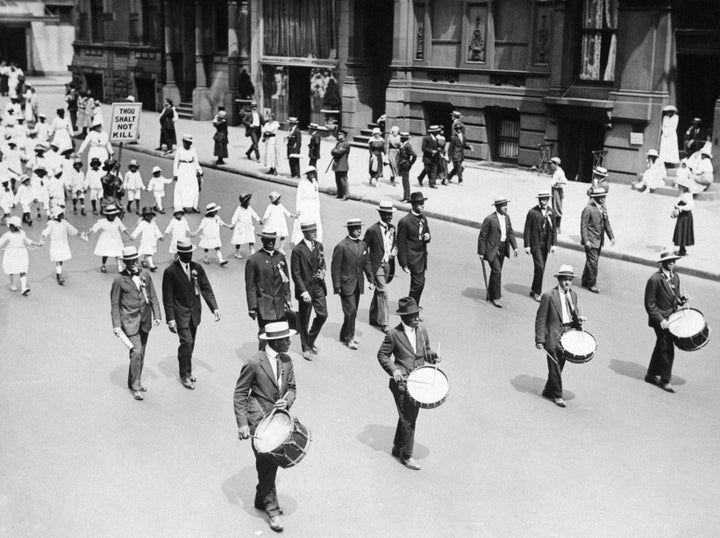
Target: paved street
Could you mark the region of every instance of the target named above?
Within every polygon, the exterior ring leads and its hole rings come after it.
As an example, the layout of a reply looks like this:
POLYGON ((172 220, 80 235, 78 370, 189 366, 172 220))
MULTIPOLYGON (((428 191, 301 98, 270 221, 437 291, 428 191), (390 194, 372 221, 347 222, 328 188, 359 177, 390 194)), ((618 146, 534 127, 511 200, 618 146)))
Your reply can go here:
MULTIPOLYGON (((533 264, 526 254, 507 262, 503 280, 505 309, 499 311, 484 301, 485 292, 475 249, 478 230, 432 219, 429 269, 422 313, 434 347, 441 343, 442 366, 452 384, 448 401, 438 409, 421 411, 416 438, 417 473, 403 467, 389 455, 397 415, 385 375, 375 357, 383 335, 367 325, 370 295, 363 295, 359 317, 360 350, 351 351, 337 342, 342 316, 338 299, 329 298, 330 317, 318 341, 322 354, 310 364, 299 357, 299 340, 292 345, 299 395, 292 412, 313 431, 309 455, 297 467, 279 472, 278 487, 287 536, 458 536, 707 536, 716 534, 720 519, 716 492, 720 477, 719 361, 716 340, 696 353, 677 352, 673 396, 642 382, 654 339, 643 308, 643 289, 652 268, 601 258, 598 296, 578 289, 579 302, 600 345, 595 359, 586 365, 567 364, 564 377, 566 410, 540 397, 546 374, 544 355, 533 347, 535 304, 528 296, 533 264)), ((72 241, 74 259, 66 265, 68 283, 58 287, 46 246, 31 252, 29 298, 10 292, 6 282, 0 289, 0 331, 2 370, 0 381, 0 536, 247 536, 272 534, 263 515, 252 507, 255 483, 254 457, 248 443, 238 441, 231 396, 242 362, 256 350, 256 325, 246 314, 242 261, 232 258, 226 269, 214 264, 207 268, 223 318, 215 324, 205 308, 194 359, 198 390, 185 390, 177 379, 176 339, 163 324, 151 332, 143 379, 149 391, 144 402, 135 402, 126 389, 127 353, 110 328, 109 289, 116 270, 101 275, 91 242, 72 241)), ((223 205, 220 216, 229 221, 240 192, 254 192, 253 207, 262 215, 270 190, 278 190, 293 211, 294 189, 218 171, 207 171, 200 207, 213 200, 223 205)), ((348 216, 360 216, 368 226, 377 216, 372 205, 321 199, 326 248, 330 250, 344 235, 342 224, 348 216)), ((720 318, 719 283, 682 275, 682 284, 714 328, 720 318)), ((582 271, 581 254, 562 249, 549 260, 548 276, 565 262, 582 271)), ((408 291, 409 278, 402 273, 391 285, 392 305, 408 291)), ((170 174, 170 161, 136 154, 144 175, 157 163, 170 174)), ((87 230, 95 218, 70 216, 70 221, 87 230)), ((168 262, 167 242, 159 244, 158 262, 168 262)), ((230 231, 224 230, 225 254, 231 254, 230 231)), ((36 223, 27 233, 35 239, 41 230, 36 223)), ((170 216, 161 215, 157 221, 163 231, 170 216)), ((439 210, 431 193, 427 210, 439 210)), ((524 219, 510 209, 517 227, 524 219)), ((137 217, 129 215, 124 220, 133 228, 137 217)), ((189 216, 193 230, 200 217, 189 216)), ((162 274, 153 275, 158 290, 162 274)))

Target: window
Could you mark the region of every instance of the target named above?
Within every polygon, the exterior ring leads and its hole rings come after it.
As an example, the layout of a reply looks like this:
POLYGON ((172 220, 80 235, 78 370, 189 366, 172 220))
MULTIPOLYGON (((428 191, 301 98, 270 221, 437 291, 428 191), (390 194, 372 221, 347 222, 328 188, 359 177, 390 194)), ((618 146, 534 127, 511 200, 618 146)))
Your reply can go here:
POLYGON ((228 51, 228 17, 227 0, 215 0, 214 13, 214 51, 228 51))
POLYGON ((103 0, 91 0, 90 7, 91 41, 94 42, 102 42, 104 39, 103 24, 104 26, 103 15, 103 0))
POLYGON ((142 40, 144 44, 158 44, 160 40, 160 33, 159 29, 160 21, 158 6, 152 4, 147 0, 142 2, 142 40))
POLYGON ((581 63, 579 76, 581 80, 604 81, 613 81, 614 77, 616 50, 617 46, 617 36, 618 0, 583 0, 582 21, 581 27, 582 41, 581 63))
MULTIPOLYGON (((263 0, 263 11, 264 54, 270 56, 315 58, 332 59, 337 58, 337 17, 336 0, 263 0)), ((225 33, 227 38, 227 28, 225 24, 225 33)))

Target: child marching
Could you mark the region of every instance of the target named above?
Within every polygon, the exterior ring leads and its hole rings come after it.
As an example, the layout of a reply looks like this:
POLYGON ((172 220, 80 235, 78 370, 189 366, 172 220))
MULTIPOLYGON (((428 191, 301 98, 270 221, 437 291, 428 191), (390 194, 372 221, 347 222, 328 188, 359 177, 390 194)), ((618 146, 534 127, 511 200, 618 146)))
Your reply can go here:
POLYGON ((220 266, 224 266, 229 262, 223 259, 221 239, 220 232, 221 226, 232 228, 228 224, 224 223, 217 213, 221 207, 212 202, 206 205, 206 215, 201 221, 199 227, 193 235, 200 235, 199 247, 204 249, 205 255, 203 260, 207 265, 209 262, 208 252, 211 248, 215 250, 220 266))
POLYGON ((73 214, 77 215, 78 211, 77 208, 78 200, 80 203, 81 213, 82 217, 86 215, 85 206, 85 193, 88 189, 88 182, 84 173, 82 170, 82 160, 77 156, 73 161, 72 170, 69 171, 70 178, 69 179, 70 189, 73 207, 73 214))
POLYGON ((22 224, 20 218, 16 216, 12 216, 8 220, 9 231, 0 236, 0 249, 4 248, 3 263, 3 270, 5 274, 9 276, 11 291, 17 291, 17 287, 15 283, 15 277, 19 275, 22 295, 26 296, 30 293, 30 289, 27 285, 27 275, 29 263, 29 259, 27 247, 34 246, 39 246, 42 244, 30 240, 22 229, 22 224))
POLYGON ((26 175, 22 175, 20 178, 20 185, 17 190, 14 201, 16 205, 20 206, 22 214, 22 222, 32 226, 31 208, 31 204, 34 198, 33 193, 30 187, 30 178, 26 175))
POLYGON ((6 221, 11 215, 11 211, 15 204, 15 198, 9 185, 9 179, 3 176, 0 188, 0 211, 2 214, 2 219, 0 219, 0 225, 6 225, 6 221))
POLYGON ((158 166, 154 166, 152 170, 152 176, 150 179, 146 190, 153 193, 153 196, 155 201, 155 205, 154 209, 161 214, 165 213, 162 202, 162 200, 165 194, 165 186, 173 182, 173 178, 166 178, 162 176, 162 169, 158 166))
POLYGON ((56 278, 59 285, 64 285, 65 281, 63 274, 63 263, 73 258, 69 247, 68 236, 77 236, 79 231, 64 218, 64 212, 61 207, 55 206, 51 211, 51 219, 40 236, 44 239, 49 237, 50 243, 49 253, 51 261, 55 263, 56 269, 56 278))
POLYGON ((177 252, 176 247, 178 241, 190 242, 191 233, 189 224, 187 220, 184 216, 184 209, 181 207, 176 207, 173 213, 173 217, 166 228, 164 235, 171 234, 171 240, 169 246, 169 253, 174 254, 177 252))
POLYGON ((271 202, 267 207, 262 220, 264 223, 263 231, 271 233, 275 231, 279 239, 277 249, 280 253, 285 254, 283 249, 284 241, 288 235, 288 228, 286 218, 289 217, 294 218, 295 216, 287 210, 280 201, 281 196, 277 191, 272 191, 269 196, 271 202))
POLYGON ((97 232, 100 234, 93 255, 101 257, 101 272, 106 273, 107 271, 106 264, 108 257, 116 257, 118 268, 118 273, 124 269, 120 259, 122 255, 123 243, 121 233, 125 233, 130 239, 130 235, 121 220, 117 218, 120 213, 120 209, 114 204, 110 204, 104 210, 105 217, 98 220, 90 229, 88 233, 93 233, 97 232))
POLYGON ((140 215, 140 206, 141 194, 145 187, 140 174, 138 170, 139 166, 138 162, 133 158, 128 165, 129 170, 126 173, 124 179, 124 187, 127 198, 127 212, 130 213, 132 212, 131 206, 133 201, 135 201, 136 207, 135 215, 140 215))
POLYGON ((101 162, 97 157, 90 160, 90 170, 87 172, 85 180, 88 187, 89 197, 91 202, 93 215, 97 215, 98 211, 97 207, 99 202, 102 198, 103 194, 102 179, 104 173, 101 169, 101 162))
POLYGON ((145 257, 142 263, 143 267, 148 267, 153 273, 158 269, 153 260, 153 256, 157 253, 157 240, 164 240, 163 236, 155 221, 155 213, 150 207, 144 207, 142 211, 142 217, 130 237, 134 240, 140 237, 140 244, 138 250, 138 254, 145 257))
POLYGON ((233 214, 230 225, 233 230, 231 242, 235 245, 235 252, 234 256, 238 259, 242 259, 240 252, 242 245, 247 244, 249 245, 251 256, 255 251, 254 247, 255 235, 255 231, 253 221, 257 221, 260 225, 263 222, 255 211, 250 205, 252 194, 241 194, 239 197, 240 204, 233 214))

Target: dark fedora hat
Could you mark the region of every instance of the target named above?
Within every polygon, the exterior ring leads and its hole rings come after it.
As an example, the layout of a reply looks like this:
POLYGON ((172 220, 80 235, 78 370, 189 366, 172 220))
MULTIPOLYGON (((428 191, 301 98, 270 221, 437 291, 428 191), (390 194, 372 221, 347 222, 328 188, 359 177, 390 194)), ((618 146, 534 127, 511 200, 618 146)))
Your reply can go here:
POLYGON ((398 308, 395 313, 402 316, 407 315, 413 314, 421 311, 423 309, 418 306, 415 299, 411 297, 404 297, 398 300, 398 308))
POLYGON ((413 203, 422 203, 428 199, 428 198, 424 196, 422 192, 412 192, 410 198, 410 202, 413 203))

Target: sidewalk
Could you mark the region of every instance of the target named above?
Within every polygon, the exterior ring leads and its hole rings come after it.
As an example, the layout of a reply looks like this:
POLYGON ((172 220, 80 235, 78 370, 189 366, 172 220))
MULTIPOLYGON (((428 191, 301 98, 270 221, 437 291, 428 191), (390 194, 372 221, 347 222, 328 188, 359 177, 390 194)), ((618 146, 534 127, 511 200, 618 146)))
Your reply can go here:
MULTIPOLYGON (((495 197, 504 196, 510 200, 509 211, 516 233, 521 237, 527 211, 536 203, 536 192, 549 188, 550 177, 522 169, 495 167, 491 164, 469 162, 465 170, 463 188, 456 183, 436 189, 418 188, 416 178, 422 168, 422 162, 416 162, 410 174, 412 190, 420 190, 427 196, 426 211, 428 216, 478 228, 483 218, 493 211, 492 203, 495 197)), ((603 256, 654 266, 662 247, 671 246, 675 221, 669 217, 675 200, 668 196, 638 193, 626 185, 613 184, 606 201, 610 221, 616 236, 616 246, 605 245, 603 256)), ((678 272, 720 281, 720 200, 696 200, 694 215, 696 245, 689 248, 689 255, 681 260, 678 267, 678 272)), ((374 204, 385 199, 392 199, 400 210, 408 210, 410 205, 398 203, 402 196, 401 186, 392 187, 387 179, 377 188, 368 184, 368 155, 366 151, 353 147, 350 154, 350 195, 352 199, 374 204)), ((229 127, 229 157, 219 169, 238 173, 266 181, 295 185, 296 181, 290 179, 287 160, 282 160, 277 177, 266 174, 262 164, 246 159, 244 154, 249 146, 249 138, 244 137, 245 127, 229 127)), ((581 250, 579 231, 581 211, 587 203, 587 184, 570 182, 565 188, 564 215, 558 242, 560 247, 581 250)), ((214 167, 213 144, 214 129, 211 123, 180 119, 176 124, 178 141, 185 132, 193 133, 195 140, 194 144, 203 167, 214 167)), ((142 111, 139 142, 127 148, 169 159, 165 174, 171 174, 171 156, 154 150, 159 140, 159 113, 142 111)), ((335 194, 334 173, 326 171, 335 139, 323 139, 318 173, 321 192, 335 194)), ((46 100, 41 97, 41 108, 47 112, 62 104, 55 95, 48 95, 46 100)), ((106 123, 110 122, 110 105, 102 105, 106 123)), ((309 136, 304 133, 302 154, 306 155, 309 136)), ((286 133, 280 132, 278 138, 282 143, 286 133)), ((302 159, 301 170, 307 166, 307 159, 302 159)), ((280 144, 281 155, 285 155, 284 144, 280 144)))

